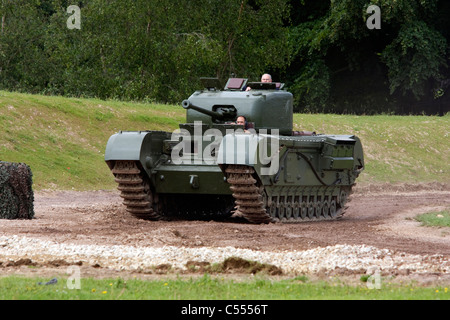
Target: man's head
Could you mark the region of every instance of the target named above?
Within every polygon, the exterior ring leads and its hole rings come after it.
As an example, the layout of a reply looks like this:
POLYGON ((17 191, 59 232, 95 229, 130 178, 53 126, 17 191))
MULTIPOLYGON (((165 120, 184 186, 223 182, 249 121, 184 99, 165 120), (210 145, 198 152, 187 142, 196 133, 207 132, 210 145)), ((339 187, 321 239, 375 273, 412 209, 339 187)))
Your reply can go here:
POLYGON ((245 127, 246 118, 243 116, 239 116, 238 118, 237 116, 236 123, 236 124, 241 125, 243 125, 245 127))
POLYGON ((268 83, 272 82, 272 79, 271 75, 266 73, 267 74, 263 74, 261 78, 261 82, 265 82, 268 83))

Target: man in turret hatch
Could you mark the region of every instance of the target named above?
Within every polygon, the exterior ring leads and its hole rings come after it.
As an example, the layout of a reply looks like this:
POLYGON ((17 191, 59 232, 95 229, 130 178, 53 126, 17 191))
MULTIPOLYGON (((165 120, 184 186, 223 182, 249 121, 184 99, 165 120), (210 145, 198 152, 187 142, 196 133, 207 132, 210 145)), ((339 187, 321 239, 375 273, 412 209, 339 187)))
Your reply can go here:
POLYGON ((236 120, 236 124, 244 126, 244 132, 246 133, 250 133, 250 131, 248 129, 248 125, 246 119, 246 117, 244 116, 238 116, 236 120))
MULTIPOLYGON (((272 78, 270 74, 266 73, 262 75, 261 78, 260 82, 265 83, 270 83, 272 82, 272 78)), ((247 87, 246 86, 245 91, 250 91, 251 89, 251 87, 247 87)))

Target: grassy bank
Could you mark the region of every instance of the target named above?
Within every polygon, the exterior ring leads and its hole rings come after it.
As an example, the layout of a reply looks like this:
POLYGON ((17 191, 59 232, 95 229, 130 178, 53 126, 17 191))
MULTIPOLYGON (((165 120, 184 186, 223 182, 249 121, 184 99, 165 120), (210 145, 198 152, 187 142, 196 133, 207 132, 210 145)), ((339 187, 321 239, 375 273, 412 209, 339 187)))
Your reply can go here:
MULTIPOLYGON (((14 162, 24 162, 31 167, 33 174, 33 186, 35 190, 46 189, 82 190, 103 189, 112 189, 116 187, 111 174, 104 161, 104 152, 108 137, 120 130, 161 130, 172 131, 178 127, 178 123, 184 122, 185 113, 181 106, 161 105, 156 104, 42 96, 0 91, 0 160, 14 162)), ((342 134, 356 134, 362 139, 366 160, 366 169, 358 181, 360 184, 377 183, 393 183, 446 182, 450 181, 450 141, 449 137, 450 115, 444 117, 424 116, 363 116, 300 114, 294 114, 294 130, 310 130, 319 133, 342 134)))
POLYGON ((3 133, 0 139, 0 159, 4 161, 17 162, 25 162, 32 168, 34 189, 60 189, 71 190, 112 189, 116 187, 111 174, 104 161, 104 151, 108 138, 113 134, 121 130, 144 130, 148 129, 172 131, 183 118, 184 114, 181 107, 136 103, 128 103, 113 101, 56 97, 12 93, 0 91, 0 129, 3 133))
POLYGON ((450 182, 450 164, 448 160, 450 156, 450 113, 443 117, 431 116, 392 116, 388 115, 368 116, 336 115, 310 115, 296 114, 294 117, 295 129, 314 131, 318 133, 354 134, 361 138, 364 150, 366 166, 365 170, 359 179, 357 183, 391 183, 450 182))

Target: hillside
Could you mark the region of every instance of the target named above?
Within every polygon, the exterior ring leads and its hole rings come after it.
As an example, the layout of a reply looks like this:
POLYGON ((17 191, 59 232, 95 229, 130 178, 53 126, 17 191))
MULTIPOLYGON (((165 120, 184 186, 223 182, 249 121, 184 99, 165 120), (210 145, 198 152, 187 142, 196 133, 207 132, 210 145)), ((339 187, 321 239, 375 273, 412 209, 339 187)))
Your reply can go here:
MULTIPOLYGON (((103 159, 107 139, 114 133, 120 130, 161 130, 172 131, 178 127, 178 123, 183 122, 185 113, 181 106, 71 98, 24 94, 0 91, 0 160, 14 162, 24 162, 30 166, 33 173, 34 189, 89 190, 112 189, 116 187, 111 174, 103 159)), ((361 184, 438 182, 442 183, 450 181, 450 141, 449 137, 450 115, 444 117, 426 116, 347 116, 327 114, 294 114, 294 130, 310 130, 318 133, 355 134, 361 138, 365 150, 366 160, 366 170, 358 181, 361 184)))
POLYGON ((448 160, 450 156, 450 113, 443 117, 431 116, 400 116, 382 115, 372 116, 330 115, 310 115, 298 114, 294 116, 294 129, 313 130, 319 133, 354 134, 360 137, 364 148, 366 167, 358 183, 403 183, 437 182, 450 183, 450 164, 448 160))

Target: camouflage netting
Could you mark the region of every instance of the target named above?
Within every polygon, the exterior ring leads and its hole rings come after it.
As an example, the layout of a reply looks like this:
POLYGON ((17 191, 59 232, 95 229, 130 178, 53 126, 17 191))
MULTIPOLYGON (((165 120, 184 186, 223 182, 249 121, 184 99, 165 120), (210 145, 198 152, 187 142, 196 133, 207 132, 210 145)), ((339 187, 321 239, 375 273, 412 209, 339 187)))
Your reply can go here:
POLYGON ((0 219, 32 219, 34 216, 34 196, 32 188, 32 173, 30 167, 22 163, 12 163, 0 161, 0 219))

